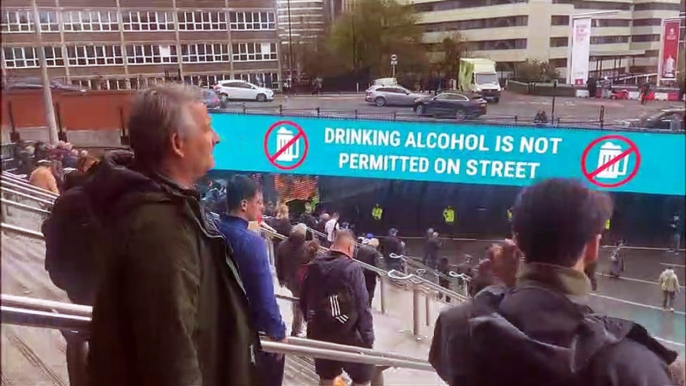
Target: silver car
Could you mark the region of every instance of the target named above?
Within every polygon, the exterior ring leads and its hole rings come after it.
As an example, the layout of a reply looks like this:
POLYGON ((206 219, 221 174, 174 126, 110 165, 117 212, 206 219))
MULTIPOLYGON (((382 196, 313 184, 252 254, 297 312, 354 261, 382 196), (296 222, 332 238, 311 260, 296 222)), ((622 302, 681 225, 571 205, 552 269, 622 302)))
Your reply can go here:
POLYGON ((426 95, 412 92, 401 86, 381 86, 377 85, 369 88, 366 92, 365 101, 369 103, 372 103, 379 107, 382 107, 387 105, 400 106, 414 106, 415 99, 427 97, 426 95))

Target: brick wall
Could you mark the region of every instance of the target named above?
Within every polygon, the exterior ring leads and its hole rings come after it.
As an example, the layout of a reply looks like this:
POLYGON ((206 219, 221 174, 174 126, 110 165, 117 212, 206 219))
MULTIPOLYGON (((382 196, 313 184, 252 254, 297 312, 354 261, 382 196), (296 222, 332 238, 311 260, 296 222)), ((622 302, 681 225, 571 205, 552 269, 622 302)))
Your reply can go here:
MULTIPOLYGON (((54 90, 52 94, 58 126, 66 131, 91 130, 121 130, 125 122, 133 95, 133 91, 109 91, 65 92, 54 90)), ((42 90, 12 90, 2 92, 1 121, 3 128, 11 128, 10 111, 12 116, 15 128, 20 129, 42 127, 46 127, 42 90)))

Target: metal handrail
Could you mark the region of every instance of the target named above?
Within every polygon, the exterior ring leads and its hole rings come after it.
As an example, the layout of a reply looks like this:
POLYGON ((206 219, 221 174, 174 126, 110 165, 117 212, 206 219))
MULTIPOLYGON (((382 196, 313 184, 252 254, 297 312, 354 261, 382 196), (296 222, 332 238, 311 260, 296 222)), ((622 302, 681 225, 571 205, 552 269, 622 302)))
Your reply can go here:
POLYGON ((10 231, 25 236, 39 240, 44 240, 44 237, 42 233, 24 228, 9 224, 2 222, 0 225, 0 229, 3 231, 10 231))
POLYGON ((12 189, 4 188, 4 187, 0 189, 1 194, 2 193, 7 193, 32 200, 43 204, 50 205, 54 205, 54 200, 47 200, 39 198, 29 194, 20 192, 12 189))
MULTIPOLYGON (((420 359, 363 348, 291 337, 287 343, 275 342, 262 338, 261 343, 262 349, 267 352, 305 356, 341 361, 370 364, 380 366, 406 368, 429 371, 433 371, 429 363, 420 359)), ((20 297, 14 297, 12 302, 5 301, 7 295, 3 294, 3 303, 0 307, 2 314, 2 323, 7 324, 46 328, 81 331, 89 331, 91 320, 90 316, 65 313, 57 313, 44 310, 18 307, 22 302, 20 297), (8 303, 13 305, 4 305, 8 303)), ((38 304, 43 300, 37 299, 31 299, 23 304, 31 306, 38 304)), ((58 308, 63 310, 70 309, 69 304, 63 303, 58 308)), ((61 302, 50 302, 53 306, 61 302)))
POLYGON ((57 195, 56 194, 48 190, 32 185, 28 181, 18 177, 14 174, 3 171, 0 178, 7 180, 11 182, 23 185, 34 190, 38 192, 53 195, 56 199, 57 195))
POLYGON ((44 214, 50 214, 50 211, 23 204, 18 202, 2 198, 0 198, 0 203, 11 206, 14 206, 21 209, 37 213, 44 214))
POLYGON ((9 188, 14 189, 25 192, 28 194, 34 194, 38 196, 42 196, 43 199, 50 200, 54 201, 57 197, 57 195, 44 193, 35 189, 31 187, 26 186, 9 181, 6 179, 0 179, 0 185, 4 186, 8 186, 9 188))

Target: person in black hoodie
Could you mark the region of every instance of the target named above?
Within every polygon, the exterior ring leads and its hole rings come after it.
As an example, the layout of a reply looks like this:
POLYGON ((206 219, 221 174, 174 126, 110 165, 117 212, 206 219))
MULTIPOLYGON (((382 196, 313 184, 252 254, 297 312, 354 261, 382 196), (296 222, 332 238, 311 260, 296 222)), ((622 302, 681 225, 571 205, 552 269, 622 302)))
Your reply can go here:
MULTIPOLYGON (((377 249, 379 245, 379 241, 375 237, 364 241, 362 245, 357 248, 355 252, 355 258, 358 260, 378 268, 380 262, 383 257, 377 249)), ((365 269, 364 272, 365 282, 368 294, 368 302, 371 308, 377 282, 378 273, 365 269)))
POLYGON ((544 386, 646 386, 671 385, 667 367, 677 358, 677 353, 667 349, 649 335, 645 328, 633 322, 597 314, 587 304, 591 285, 584 272, 585 265, 596 260, 605 222, 612 212, 612 204, 607 194, 590 190, 580 182, 566 179, 549 179, 527 188, 518 197, 514 210, 513 228, 516 244, 525 256, 525 261, 513 286, 489 286, 477 293, 473 300, 442 313, 437 324, 429 360, 441 378, 452 386, 470 385, 489 386, 509 385, 544 386))
MULTIPOLYGON (((355 245, 355 236, 348 230, 341 230, 336 233, 333 245, 328 253, 317 257, 309 264, 301 286, 300 306, 306 316, 308 325, 307 332, 308 338, 329 342, 367 348, 372 348, 374 341, 374 332, 372 316, 368 301, 368 296, 362 266, 353 260, 355 245)), ((320 359, 315 359, 315 370, 320 379, 320 385, 333 385, 336 378, 345 370, 353 381, 353 385, 364 385, 370 382, 374 374, 374 365, 349 363, 320 359)))

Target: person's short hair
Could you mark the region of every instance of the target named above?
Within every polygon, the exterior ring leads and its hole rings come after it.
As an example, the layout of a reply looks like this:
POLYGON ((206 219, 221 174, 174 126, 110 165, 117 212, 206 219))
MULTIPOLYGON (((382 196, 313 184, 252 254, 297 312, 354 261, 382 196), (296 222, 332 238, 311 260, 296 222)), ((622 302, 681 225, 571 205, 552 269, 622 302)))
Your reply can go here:
POLYGON ((243 200, 249 200, 255 197, 256 194, 262 190, 258 183, 251 178, 244 175, 235 175, 228 181, 226 189, 226 197, 227 207, 229 211, 233 210, 238 208, 243 200))
POLYGON ((376 238, 372 238, 371 240, 370 238, 367 244, 372 247, 377 248, 379 245, 379 240, 376 238))
POLYGON ((138 93, 132 105, 128 121, 128 127, 131 145, 137 161, 147 167, 156 168, 164 158, 169 149, 171 135, 176 134, 187 136, 194 124, 193 119, 189 112, 188 105, 202 101, 199 89, 195 86, 189 86, 177 84, 164 84, 151 87, 138 93))
POLYGON ((517 245, 524 254, 527 262, 540 262, 570 267, 576 264, 586 244, 604 231, 605 223, 611 216, 613 208, 611 198, 605 193, 591 190, 578 180, 555 178, 542 181, 523 190, 517 198, 513 212, 513 227, 517 245))
POLYGON ((291 234, 305 236, 307 232, 307 225, 303 223, 297 223, 291 230, 291 234))
POLYGON ((350 242, 354 242, 355 240, 355 236, 352 231, 351 231, 347 229, 341 229, 336 232, 334 241, 333 245, 335 246, 339 246, 344 245, 350 242))
POLYGON ((286 218, 286 220, 289 216, 289 207, 285 204, 281 204, 278 209, 276 217, 279 218, 286 218))

